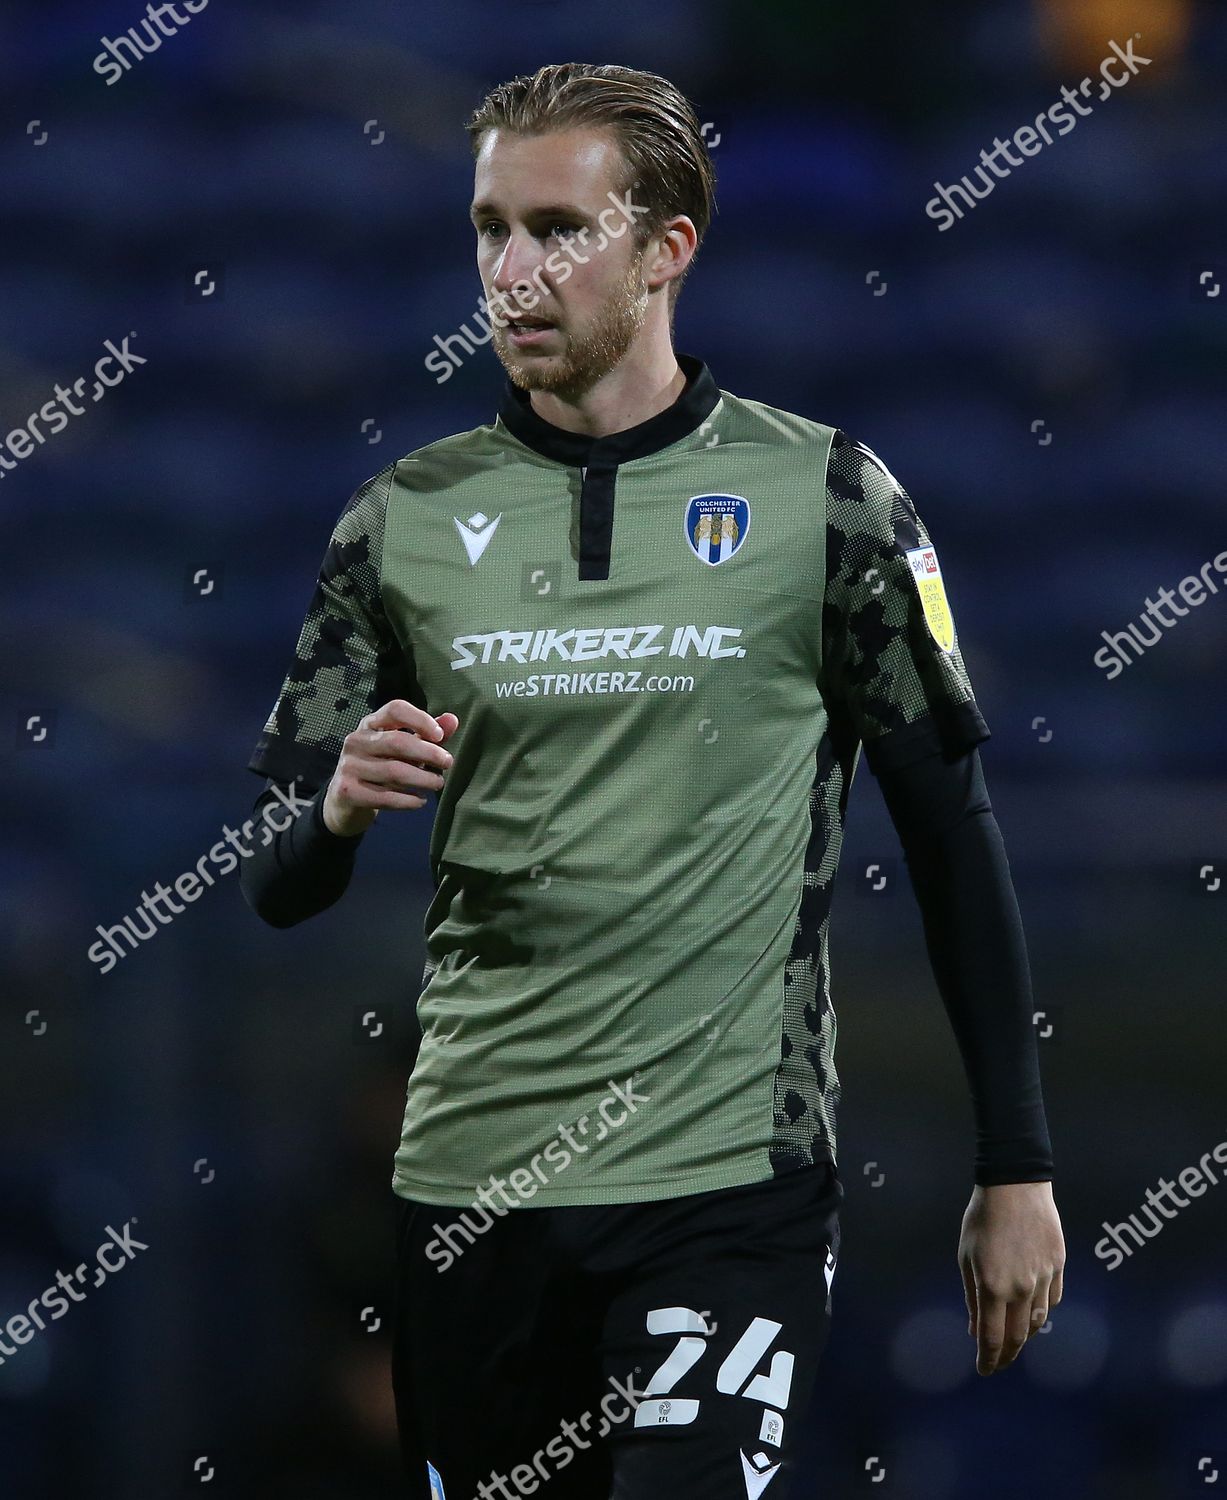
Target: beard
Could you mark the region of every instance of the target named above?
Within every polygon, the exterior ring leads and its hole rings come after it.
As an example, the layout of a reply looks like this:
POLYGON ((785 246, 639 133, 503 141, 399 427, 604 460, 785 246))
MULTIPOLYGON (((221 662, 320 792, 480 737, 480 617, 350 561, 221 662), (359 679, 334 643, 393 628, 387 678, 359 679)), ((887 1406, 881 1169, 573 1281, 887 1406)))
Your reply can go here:
POLYGON ((513 384, 522 390, 547 392, 572 400, 588 391, 623 359, 646 321, 647 295, 641 278, 642 255, 634 260, 591 326, 581 335, 573 335, 557 328, 564 345, 561 353, 552 355, 524 355, 508 344, 507 331, 492 322, 492 345, 513 384))

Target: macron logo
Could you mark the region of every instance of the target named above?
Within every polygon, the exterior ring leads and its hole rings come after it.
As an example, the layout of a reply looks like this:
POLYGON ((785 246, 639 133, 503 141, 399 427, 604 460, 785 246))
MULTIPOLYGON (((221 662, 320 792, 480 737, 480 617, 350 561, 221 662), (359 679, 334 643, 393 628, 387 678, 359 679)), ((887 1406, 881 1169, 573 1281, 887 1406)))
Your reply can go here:
POLYGON ((771 1482, 780 1467, 779 1462, 772 1462, 766 1453, 760 1451, 751 1459, 741 1450, 742 1465, 748 1500, 756 1500, 771 1482))
POLYGON ((469 559, 471 565, 475 566, 487 547, 501 519, 501 513, 492 520, 479 511, 463 522, 457 516, 453 518, 469 559))

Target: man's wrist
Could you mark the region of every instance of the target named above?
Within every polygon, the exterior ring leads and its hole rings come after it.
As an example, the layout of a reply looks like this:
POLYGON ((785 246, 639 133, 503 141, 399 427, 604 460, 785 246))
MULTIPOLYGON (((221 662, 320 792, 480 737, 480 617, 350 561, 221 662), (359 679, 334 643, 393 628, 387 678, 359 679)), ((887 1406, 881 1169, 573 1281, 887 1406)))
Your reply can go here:
POLYGON ((328 789, 326 786, 318 793, 311 813, 312 825, 317 837, 321 843, 328 847, 335 847, 340 851, 355 848, 370 825, 369 823, 352 829, 334 828, 330 822, 326 812, 328 789))
POLYGON ((1041 1117, 1035 1131, 1026 1135, 982 1132, 978 1133, 972 1164, 974 1181, 981 1186, 1050 1180, 1055 1176, 1055 1165, 1052 1147, 1045 1123, 1041 1117))
POLYGON ((334 804, 330 809, 328 804, 329 787, 324 787, 318 799, 318 824, 330 838, 347 842, 359 840, 375 820, 377 813, 373 811, 368 813, 360 809, 356 811, 352 821, 339 814, 334 804))

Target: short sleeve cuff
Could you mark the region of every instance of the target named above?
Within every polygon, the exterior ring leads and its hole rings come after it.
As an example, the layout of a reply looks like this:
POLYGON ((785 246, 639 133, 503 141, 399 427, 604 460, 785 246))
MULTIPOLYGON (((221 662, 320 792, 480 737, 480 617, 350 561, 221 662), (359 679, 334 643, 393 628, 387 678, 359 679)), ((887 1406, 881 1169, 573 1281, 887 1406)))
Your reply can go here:
POLYGON ((897 728, 864 743, 865 759, 873 775, 905 766, 936 753, 954 756, 962 754, 991 737, 991 732, 973 697, 960 703, 941 705, 911 724, 897 728))

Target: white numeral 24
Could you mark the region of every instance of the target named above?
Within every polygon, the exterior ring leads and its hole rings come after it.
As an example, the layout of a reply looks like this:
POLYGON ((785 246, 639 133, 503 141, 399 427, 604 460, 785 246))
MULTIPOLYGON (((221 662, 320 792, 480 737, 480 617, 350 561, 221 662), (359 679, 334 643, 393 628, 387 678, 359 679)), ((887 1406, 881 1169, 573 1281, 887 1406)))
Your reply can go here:
MULTIPOLYGON (((794 1354, 778 1349, 773 1355, 768 1372, 757 1374, 747 1381, 782 1329, 780 1322, 756 1316, 721 1364, 716 1377, 716 1390, 724 1394, 738 1394, 784 1412, 787 1407, 795 1363, 794 1354)), ((649 1334, 679 1334, 677 1343, 649 1380, 643 1395, 657 1396, 671 1392, 681 1378, 701 1359, 707 1347, 705 1336, 709 1331, 704 1317, 690 1308, 675 1307, 650 1310, 645 1321, 649 1334)), ((671 1425, 684 1425, 696 1419, 699 1404, 697 1400, 672 1403, 671 1425)), ((648 1403, 637 1408, 636 1426, 655 1425, 658 1403, 648 1403)))

